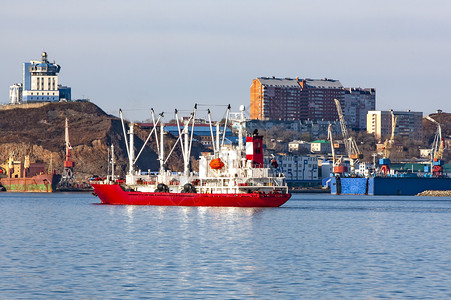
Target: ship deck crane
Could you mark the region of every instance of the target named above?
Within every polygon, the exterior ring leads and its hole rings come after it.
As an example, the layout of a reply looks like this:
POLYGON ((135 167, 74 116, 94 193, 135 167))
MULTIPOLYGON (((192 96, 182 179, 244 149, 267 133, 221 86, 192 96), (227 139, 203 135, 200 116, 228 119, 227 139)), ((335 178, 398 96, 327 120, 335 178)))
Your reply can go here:
POLYGON ((385 176, 390 173, 390 168, 389 166, 391 162, 390 157, 391 153, 391 149, 392 149, 394 144, 395 128, 396 130, 397 117, 395 117, 393 111, 391 111, 392 119, 391 130, 391 134, 390 139, 386 139, 384 143, 383 150, 383 158, 379 159, 379 164, 381 165, 380 170, 381 173, 385 176))
POLYGON ((340 123, 344 142, 348 157, 349 157, 350 161, 350 172, 351 174, 355 173, 355 166, 358 162, 359 159, 363 158, 363 156, 360 151, 353 137, 349 136, 345 119, 344 118, 339 100, 335 99, 334 100, 336 105, 340 123))
POLYGON ((437 125, 437 129, 436 132, 432 146, 431 153, 431 159, 432 175, 435 177, 443 177, 443 163, 444 142, 444 138, 442 138, 441 130, 441 126, 439 122, 428 116, 425 118, 437 125))

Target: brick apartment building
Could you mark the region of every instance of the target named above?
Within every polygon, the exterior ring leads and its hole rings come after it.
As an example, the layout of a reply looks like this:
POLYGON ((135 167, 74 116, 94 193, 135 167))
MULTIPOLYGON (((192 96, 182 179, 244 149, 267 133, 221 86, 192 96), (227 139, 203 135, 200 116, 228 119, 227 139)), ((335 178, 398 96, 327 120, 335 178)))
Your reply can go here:
POLYGON ((375 109, 375 89, 344 88, 338 80, 328 79, 313 79, 262 77, 255 78, 251 87, 251 119, 264 120, 313 120, 334 121, 338 119, 337 109, 335 105, 334 98, 340 101, 345 118, 352 128, 361 129, 366 129, 366 117, 367 111, 375 109))
POLYGON ((253 83, 251 87, 251 119, 266 120, 292 120, 307 119, 307 115, 304 109, 302 109, 301 94, 301 90, 297 79, 285 78, 274 78, 260 77, 253 80, 253 83))

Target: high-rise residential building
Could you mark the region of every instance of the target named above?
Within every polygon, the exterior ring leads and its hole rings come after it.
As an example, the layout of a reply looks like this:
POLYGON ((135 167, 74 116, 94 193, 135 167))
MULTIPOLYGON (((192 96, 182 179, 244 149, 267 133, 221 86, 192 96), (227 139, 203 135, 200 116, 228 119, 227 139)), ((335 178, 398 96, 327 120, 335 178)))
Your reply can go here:
POLYGON ((372 134, 379 139, 384 139, 390 136, 392 131, 392 125, 393 115, 397 118, 395 130, 395 136, 414 138, 421 137, 423 132, 423 112, 413 112, 409 110, 405 111, 395 111, 391 110, 389 111, 369 111, 367 115, 367 132, 372 134))
POLYGON ((20 89, 14 85, 10 88, 10 104, 19 104, 23 102, 40 102, 49 101, 51 102, 65 100, 71 100, 71 91, 70 87, 64 87, 58 84, 58 74, 60 71, 61 67, 54 63, 50 63, 47 58, 47 53, 43 51, 40 61, 32 61, 23 63, 23 82, 20 89), (16 93, 17 92, 21 93, 16 96, 15 94, 11 98, 11 93, 16 93))
POLYGON ((343 87, 339 81, 325 78, 326 79, 298 79, 301 90, 301 100, 300 98, 303 119, 317 120, 334 121, 338 119, 338 114, 334 99, 338 99, 343 107, 344 92, 343 87))
POLYGON ((374 88, 345 88, 344 100, 342 107, 344 116, 348 126, 353 129, 357 130, 361 130, 366 129, 367 123, 367 115, 368 111, 374 111, 375 109, 376 92, 374 88))
POLYGON ((302 119, 301 113, 302 113, 300 97, 301 93, 300 87, 297 79, 285 78, 274 78, 260 77, 253 80, 253 83, 251 87, 251 119, 268 120, 287 120, 302 119))
POLYGON ((367 110, 375 110, 375 89, 344 88, 339 80, 327 79, 312 79, 264 77, 255 78, 251 87, 251 119, 264 120, 313 120, 334 121, 338 119, 337 109, 335 104, 334 99, 338 99, 340 101, 345 119, 353 129, 364 129, 366 125, 366 118, 367 110))

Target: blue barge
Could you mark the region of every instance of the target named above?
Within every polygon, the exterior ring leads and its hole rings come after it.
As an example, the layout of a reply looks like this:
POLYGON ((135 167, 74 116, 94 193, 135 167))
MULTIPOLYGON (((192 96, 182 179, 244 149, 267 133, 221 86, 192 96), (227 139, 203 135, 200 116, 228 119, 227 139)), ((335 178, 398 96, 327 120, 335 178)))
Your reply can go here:
POLYGON ((414 195, 429 190, 451 190, 451 178, 414 177, 373 177, 369 178, 347 177, 331 177, 331 194, 340 195, 338 194, 349 195, 353 194, 358 195, 414 195))

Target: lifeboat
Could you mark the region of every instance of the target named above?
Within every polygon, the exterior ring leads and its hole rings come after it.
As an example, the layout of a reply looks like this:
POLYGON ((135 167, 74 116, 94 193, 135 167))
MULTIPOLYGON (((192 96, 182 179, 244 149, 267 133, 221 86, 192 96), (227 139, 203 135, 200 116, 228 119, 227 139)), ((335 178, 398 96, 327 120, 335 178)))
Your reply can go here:
POLYGON ((210 165, 211 168, 217 170, 222 169, 224 167, 224 163, 222 162, 220 158, 216 158, 216 159, 211 160, 210 165))

